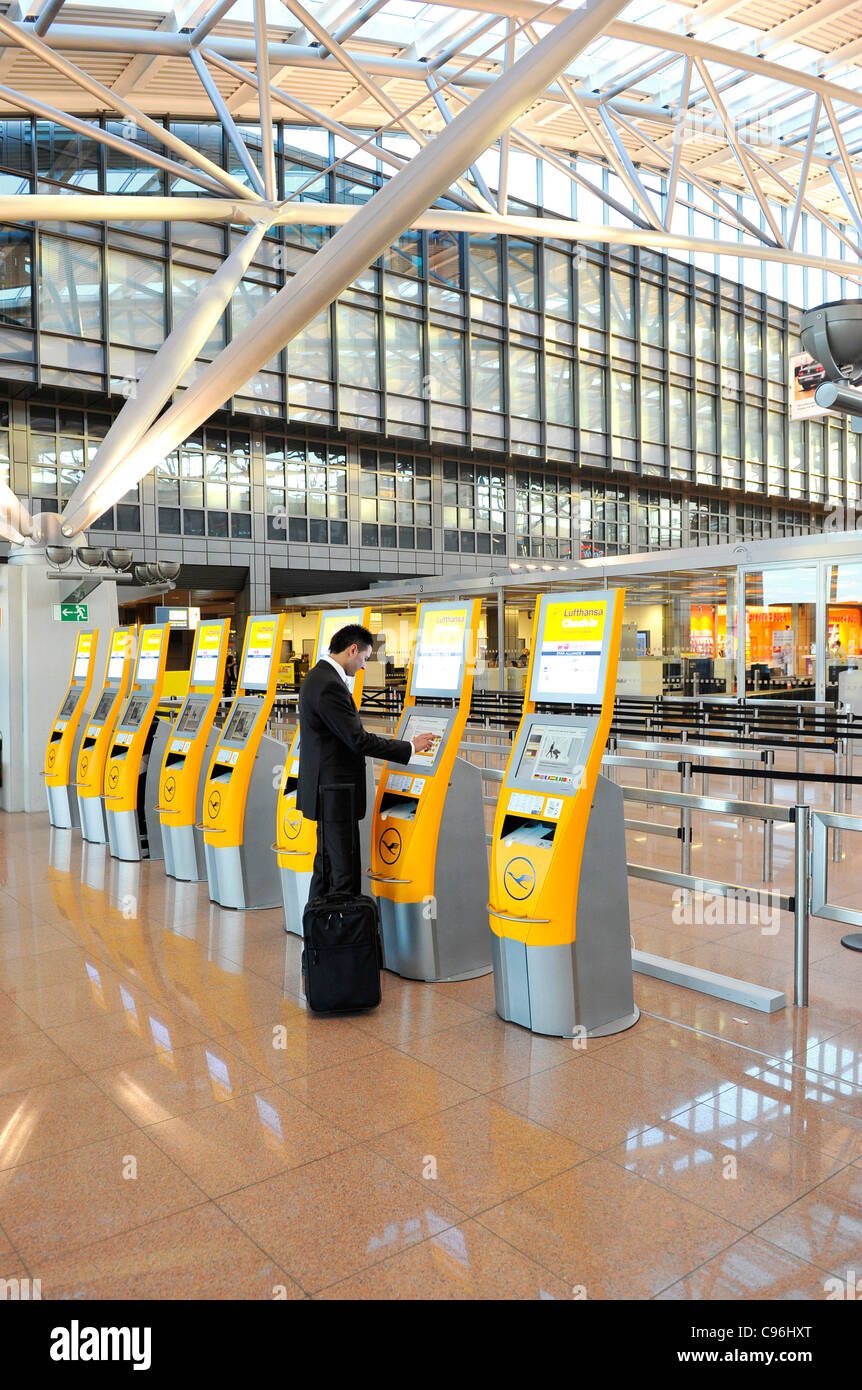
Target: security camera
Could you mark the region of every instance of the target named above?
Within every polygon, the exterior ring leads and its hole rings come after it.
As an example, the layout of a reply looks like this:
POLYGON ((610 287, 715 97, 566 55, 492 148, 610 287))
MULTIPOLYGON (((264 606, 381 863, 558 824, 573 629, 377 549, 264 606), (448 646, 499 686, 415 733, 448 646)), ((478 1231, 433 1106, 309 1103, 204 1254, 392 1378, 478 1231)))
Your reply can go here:
POLYGON ((807 311, 802 316, 800 334, 803 347, 822 367, 827 379, 815 388, 815 402, 823 408, 837 410, 854 417, 852 424, 854 432, 862 432, 862 425, 856 423, 862 418, 862 393, 857 389, 862 383, 862 300, 842 300, 828 303, 807 311))

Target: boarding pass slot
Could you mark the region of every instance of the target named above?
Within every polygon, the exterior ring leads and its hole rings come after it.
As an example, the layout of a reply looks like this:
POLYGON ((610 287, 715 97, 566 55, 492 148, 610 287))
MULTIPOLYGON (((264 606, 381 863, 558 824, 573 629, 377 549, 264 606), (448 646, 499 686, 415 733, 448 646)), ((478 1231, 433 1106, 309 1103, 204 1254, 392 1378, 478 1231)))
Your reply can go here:
POLYGON ((88 750, 94 746, 97 740, 95 736, 87 736, 82 742, 82 751, 88 750))
POLYGON ((50 743, 55 743, 61 741, 65 730, 61 730, 53 729, 50 736, 50 743))
POLYGON ((210 782, 225 785, 229 783, 234 768, 230 765, 216 764, 210 778, 210 782))
POLYGON ((414 820, 418 804, 418 798, 408 795, 388 792, 384 792, 381 798, 380 807, 380 815, 393 817, 399 819, 414 820))
POLYGON ((552 845, 557 827, 555 822, 526 818, 515 815, 507 815, 504 819, 501 837, 501 841, 506 848, 516 845, 537 848, 548 848, 552 845))
POLYGON ((166 755, 165 762, 165 768, 169 768, 178 764, 180 765, 184 764, 186 754, 182 753, 169 753, 166 755))

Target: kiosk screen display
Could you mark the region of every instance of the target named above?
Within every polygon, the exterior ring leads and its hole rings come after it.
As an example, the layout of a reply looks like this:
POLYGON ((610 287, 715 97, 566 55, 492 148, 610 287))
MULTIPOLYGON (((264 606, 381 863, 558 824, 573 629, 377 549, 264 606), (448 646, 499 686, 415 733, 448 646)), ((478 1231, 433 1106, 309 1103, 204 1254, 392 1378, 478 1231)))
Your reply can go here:
POLYGON ((259 710, 259 706, 235 705, 227 725, 221 736, 221 741, 244 745, 251 732, 259 710))
POLYGON ((109 659, 107 674, 107 679, 111 681, 119 681, 123 674, 125 655, 123 652, 112 652, 109 659))
POLYGON ((464 669, 465 643, 469 611, 466 606, 454 607, 423 605, 414 656, 411 680, 411 694, 418 695, 458 696, 461 690, 464 669))
POLYGON ((427 716, 420 711, 411 714, 401 735, 404 740, 409 741, 422 733, 432 733, 434 740, 430 749, 423 754, 412 753, 408 766, 421 771, 431 771, 435 765, 441 750, 449 722, 446 718, 427 716))
POLYGON ((608 599, 580 600, 576 596, 562 601, 543 600, 539 632, 539 650, 534 654, 530 698, 535 701, 587 702, 600 699, 605 628, 608 606, 608 599))
POLYGON ((521 783, 528 781, 546 790, 573 792, 580 781, 586 759, 586 730, 534 724, 530 730, 515 777, 521 783))
POLYGON ((68 719, 73 714, 78 702, 80 692, 76 689, 72 689, 67 694, 58 716, 59 719, 68 719))
POLYGON ((144 718, 149 705, 149 699, 142 696, 132 696, 128 702, 122 720, 122 727, 127 730, 138 730, 144 718))
POLYGON ((101 695, 91 718, 91 723, 99 725, 103 723, 108 718, 116 696, 116 691, 112 690, 104 690, 101 695))
POLYGON ((82 680, 86 679, 88 672, 90 654, 89 650, 78 651, 75 661, 73 673, 73 679, 78 680, 82 680))
POLYGON ((174 734, 181 735, 194 736, 199 729, 209 704, 208 699, 189 697, 181 713, 174 734))
POLYGON ((242 668, 240 683, 243 689, 266 689, 270 678, 277 619, 256 620, 252 618, 247 638, 245 656, 242 668))

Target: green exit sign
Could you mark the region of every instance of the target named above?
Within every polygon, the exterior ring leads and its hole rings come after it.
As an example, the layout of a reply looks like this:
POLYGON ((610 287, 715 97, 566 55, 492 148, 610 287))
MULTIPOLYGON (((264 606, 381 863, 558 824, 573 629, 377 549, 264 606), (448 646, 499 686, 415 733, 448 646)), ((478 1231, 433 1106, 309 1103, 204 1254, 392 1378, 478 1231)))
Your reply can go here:
POLYGON ((88 622, 88 605, 81 603, 69 603, 63 604, 55 605, 55 616, 62 622, 88 622))

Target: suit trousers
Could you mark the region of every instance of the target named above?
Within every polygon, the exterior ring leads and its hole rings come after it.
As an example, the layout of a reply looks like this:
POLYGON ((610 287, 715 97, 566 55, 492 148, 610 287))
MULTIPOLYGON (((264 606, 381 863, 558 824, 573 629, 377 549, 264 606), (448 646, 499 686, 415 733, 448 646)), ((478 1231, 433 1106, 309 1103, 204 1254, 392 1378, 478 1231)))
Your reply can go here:
POLYGON ((358 822, 354 820, 327 820, 323 822, 319 817, 317 844, 309 893, 310 900, 328 893, 360 894, 362 872, 358 822))

